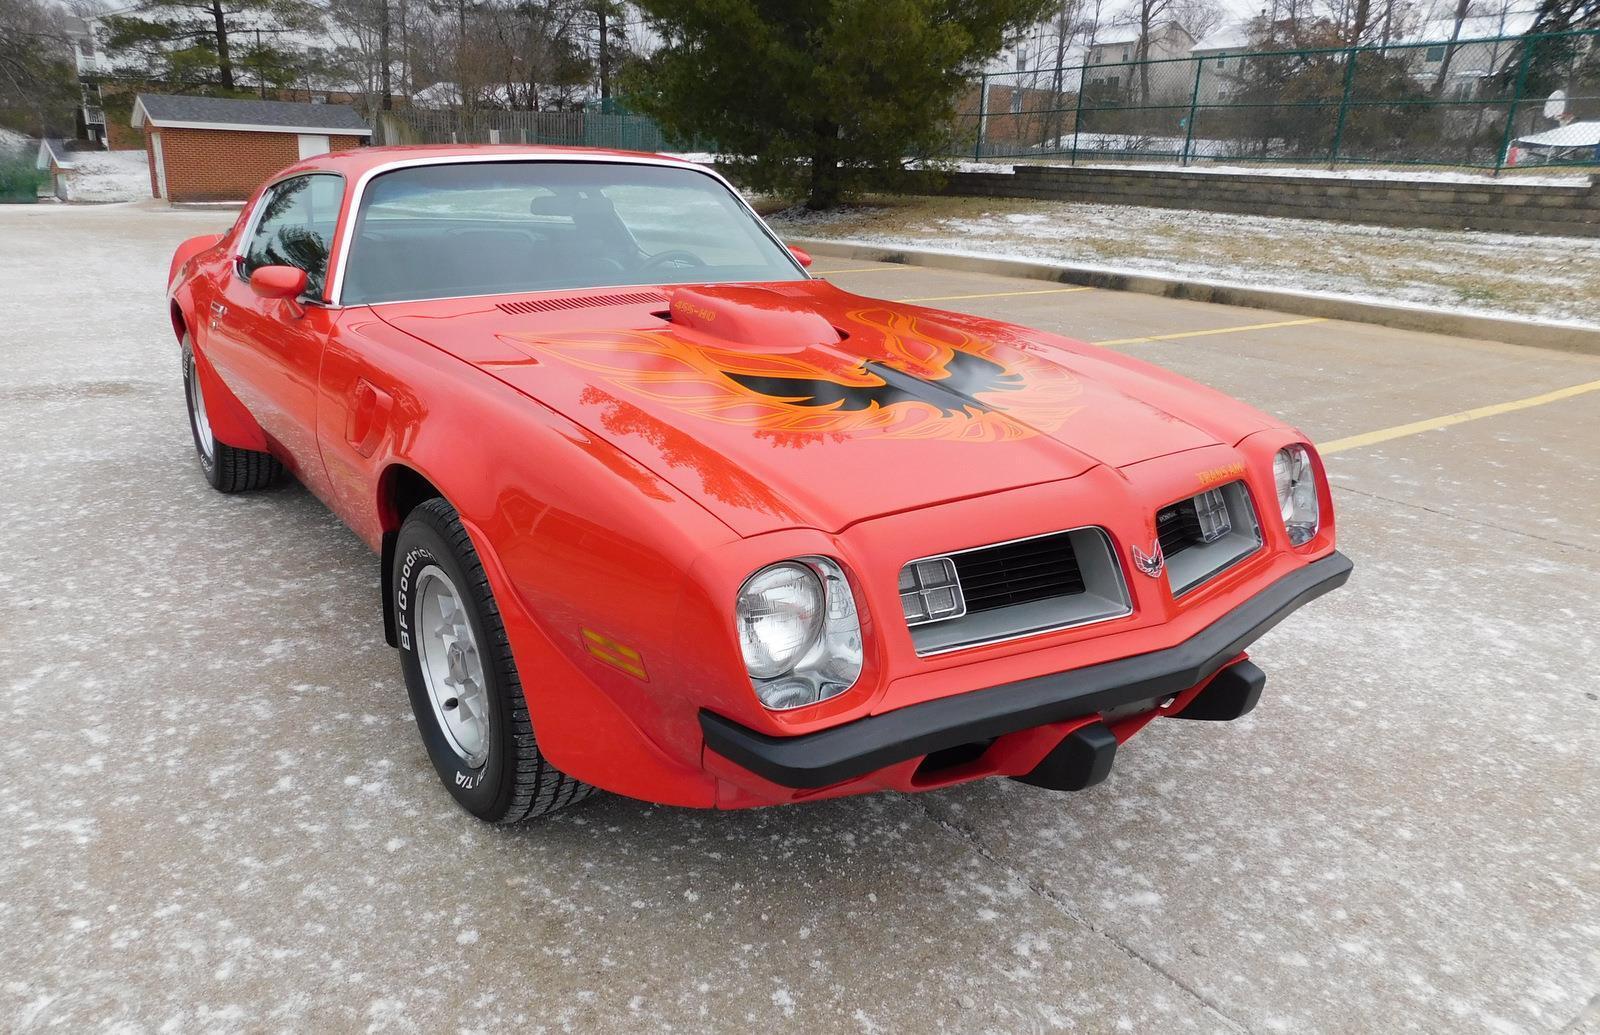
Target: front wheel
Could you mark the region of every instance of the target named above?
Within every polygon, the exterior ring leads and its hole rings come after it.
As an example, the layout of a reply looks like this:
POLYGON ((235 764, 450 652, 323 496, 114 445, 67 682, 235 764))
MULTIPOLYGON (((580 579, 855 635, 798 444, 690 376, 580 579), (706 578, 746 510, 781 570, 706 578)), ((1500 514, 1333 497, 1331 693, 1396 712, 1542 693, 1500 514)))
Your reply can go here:
POLYGON ((191 338, 186 333, 182 342, 183 377, 190 425, 202 474, 213 488, 226 494, 267 487, 276 479, 283 469, 278 461, 268 453, 236 448, 220 442, 215 438, 208 415, 202 381, 197 371, 191 338))
POLYGON ((483 567, 453 507, 437 497, 416 507, 407 517, 396 540, 392 577, 397 633, 410 700, 422 740, 441 781, 463 808, 482 820, 506 825, 548 814, 588 796, 593 788, 558 771, 539 751, 509 643, 483 567))

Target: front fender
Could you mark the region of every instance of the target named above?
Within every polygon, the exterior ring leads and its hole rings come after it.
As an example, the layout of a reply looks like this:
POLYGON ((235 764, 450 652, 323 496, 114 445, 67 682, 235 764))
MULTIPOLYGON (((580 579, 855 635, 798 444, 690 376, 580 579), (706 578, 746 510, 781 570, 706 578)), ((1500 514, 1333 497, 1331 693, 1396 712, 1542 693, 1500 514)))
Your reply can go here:
POLYGON ((181 243, 175 251, 170 264, 168 280, 169 287, 176 282, 184 266, 196 256, 218 245, 224 238, 224 234, 209 234, 190 238, 181 243))

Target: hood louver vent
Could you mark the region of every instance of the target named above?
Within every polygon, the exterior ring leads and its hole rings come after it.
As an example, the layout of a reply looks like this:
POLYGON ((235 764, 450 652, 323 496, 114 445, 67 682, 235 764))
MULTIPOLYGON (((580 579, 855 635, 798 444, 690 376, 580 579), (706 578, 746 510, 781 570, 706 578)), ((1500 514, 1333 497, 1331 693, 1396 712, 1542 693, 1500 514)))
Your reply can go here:
POLYGON ((667 301, 666 296, 653 292, 632 292, 599 295, 540 298, 509 302, 496 303, 497 308, 509 314, 525 314, 571 310, 593 307, 640 304, 660 305, 667 301))

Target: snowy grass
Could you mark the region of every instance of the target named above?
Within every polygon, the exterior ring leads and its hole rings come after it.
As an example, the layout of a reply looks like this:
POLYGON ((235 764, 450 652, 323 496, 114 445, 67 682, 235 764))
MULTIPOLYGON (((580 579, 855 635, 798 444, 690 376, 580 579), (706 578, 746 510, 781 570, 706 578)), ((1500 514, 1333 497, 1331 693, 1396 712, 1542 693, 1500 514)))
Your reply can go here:
POLYGON ((1486 171, 1369 167, 1339 168, 1270 165, 1202 164, 1183 166, 1174 161, 1160 162, 1123 162, 1097 161, 1091 153, 1074 163, 1065 160, 1031 159, 1006 162, 964 159, 947 163, 944 167, 957 172, 1012 173, 1018 165, 1124 171, 1147 171, 1274 178, 1289 177, 1367 181, 1463 184, 1512 184, 1520 186, 1587 186, 1595 173, 1594 169, 1550 170, 1538 173, 1507 170, 1497 179, 1486 171))
POLYGON ((1600 327, 1600 240, 1409 229, 1165 209, 1009 199, 920 197, 884 199, 872 204, 818 213, 790 207, 767 217, 779 234, 1074 264, 1440 308, 1497 316, 1517 316, 1600 327))
POLYGON ((23 154, 28 151, 34 142, 28 137, 16 131, 0 128, 0 157, 12 157, 23 154))

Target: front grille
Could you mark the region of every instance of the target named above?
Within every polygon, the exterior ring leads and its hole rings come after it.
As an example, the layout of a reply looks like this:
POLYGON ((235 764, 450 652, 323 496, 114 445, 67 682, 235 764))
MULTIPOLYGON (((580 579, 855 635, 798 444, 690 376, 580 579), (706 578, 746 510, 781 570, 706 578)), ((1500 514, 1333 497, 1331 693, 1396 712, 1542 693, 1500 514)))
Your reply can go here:
POLYGON ((1131 614, 1130 599, 1106 531, 1089 526, 909 561, 900 572, 899 587, 903 611, 917 654, 927 655, 1029 636, 1131 614))
POLYGON ((969 614, 1007 606, 1084 592, 1085 585, 1069 533, 1061 533, 970 551, 953 557, 969 614))

